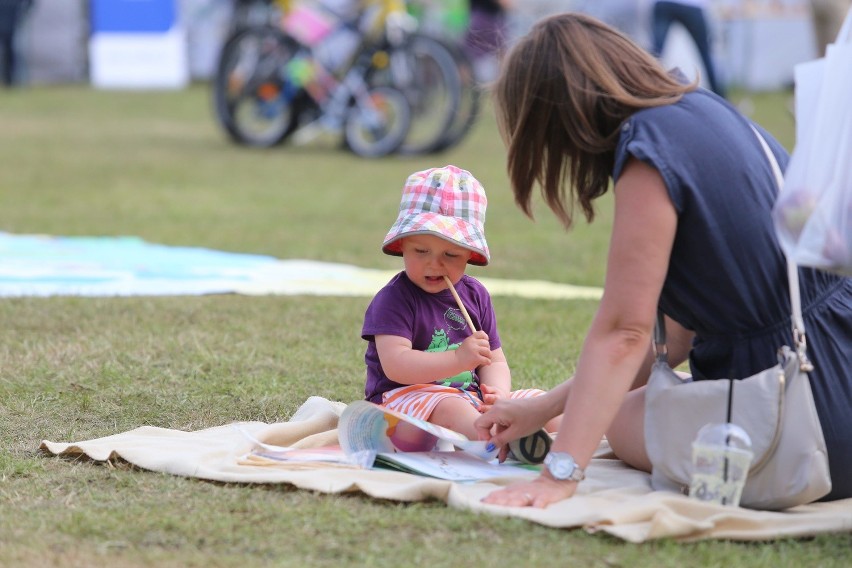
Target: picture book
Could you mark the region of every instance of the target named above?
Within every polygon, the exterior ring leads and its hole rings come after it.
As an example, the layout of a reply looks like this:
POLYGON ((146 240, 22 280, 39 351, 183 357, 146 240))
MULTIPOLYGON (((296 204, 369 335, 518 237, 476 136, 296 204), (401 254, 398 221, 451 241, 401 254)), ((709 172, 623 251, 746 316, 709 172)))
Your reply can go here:
POLYGON ((470 440, 461 433, 397 412, 364 400, 350 403, 340 416, 338 426, 340 445, 349 456, 362 451, 374 451, 378 453, 441 451, 457 449, 486 460, 496 457, 498 449, 488 451, 486 442, 470 440))
POLYGON ((536 472, 537 468, 514 463, 498 463, 496 457, 499 449, 487 450, 487 442, 470 440, 461 433, 388 409, 367 401, 357 401, 350 404, 342 413, 338 425, 339 442, 344 453, 354 457, 359 455, 374 456, 376 466, 456 481, 473 481, 507 476, 528 475, 536 472))
POLYGON ((302 448, 278 446, 263 443, 241 428, 242 435, 254 443, 254 449, 238 461, 247 465, 265 465, 284 464, 288 467, 313 463, 337 467, 341 466, 390 469, 452 481, 465 482, 511 476, 530 476, 539 471, 537 467, 516 463, 498 463, 496 458, 497 450, 488 451, 485 442, 471 440, 458 432, 393 411, 367 401, 356 401, 347 406, 339 418, 338 427, 339 445, 316 448, 302 448))

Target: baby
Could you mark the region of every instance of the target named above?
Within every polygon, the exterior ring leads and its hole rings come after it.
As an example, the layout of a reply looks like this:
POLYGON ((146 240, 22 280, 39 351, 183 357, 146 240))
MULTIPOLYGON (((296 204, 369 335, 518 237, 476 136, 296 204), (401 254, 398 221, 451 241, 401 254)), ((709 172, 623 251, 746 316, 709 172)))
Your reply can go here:
MULTIPOLYGON (((413 173, 408 179, 403 189, 399 215, 384 240, 383 253, 403 257, 404 270, 393 277, 375 296, 366 311, 361 337, 368 342, 365 358, 367 369, 365 399, 391 409, 459 432, 474 440, 478 438, 473 421, 497 399, 535 396, 544 392, 537 389, 511 391, 511 372, 502 348, 490 295, 482 283, 464 273, 468 264, 483 266, 488 264, 490 256, 484 233, 485 213, 487 201, 483 187, 468 171, 450 165, 413 173)), ((511 446, 521 461, 541 462, 549 447, 550 437, 540 432, 530 443, 511 446)))

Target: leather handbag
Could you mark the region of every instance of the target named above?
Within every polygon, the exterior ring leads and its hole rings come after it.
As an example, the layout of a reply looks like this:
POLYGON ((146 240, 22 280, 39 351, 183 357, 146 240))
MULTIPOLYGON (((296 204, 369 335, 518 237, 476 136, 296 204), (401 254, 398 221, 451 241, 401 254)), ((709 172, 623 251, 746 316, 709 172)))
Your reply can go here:
MULTIPOLYGON (((808 373, 813 367, 807 358, 805 332, 802 318, 797 265, 788 258, 787 267, 790 290, 794 348, 782 345, 778 351, 778 364, 748 378, 693 381, 690 377, 683 378, 668 366, 665 345, 665 326, 660 312, 655 330, 656 359, 647 385, 644 423, 647 452, 653 467, 651 481, 654 489, 687 492, 692 471, 692 444, 700 428, 708 423, 731 422, 743 428, 751 439, 754 456, 740 500, 742 506, 755 509, 780 510, 817 500, 830 492, 831 484, 826 445, 816 409, 808 373)), ((778 164, 761 135, 755 131, 772 165, 779 188, 783 179, 778 164)))

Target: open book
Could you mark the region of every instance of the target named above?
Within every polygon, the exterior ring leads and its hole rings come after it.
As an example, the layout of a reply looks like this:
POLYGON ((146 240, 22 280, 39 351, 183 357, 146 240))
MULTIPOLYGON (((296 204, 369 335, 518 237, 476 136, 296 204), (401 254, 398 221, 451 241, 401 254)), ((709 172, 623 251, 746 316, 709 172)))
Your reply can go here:
POLYGON ((485 442, 473 441, 460 433, 384 408, 368 401, 356 401, 347 406, 340 417, 338 425, 339 446, 309 449, 274 446, 261 442, 242 432, 255 442, 255 449, 239 463, 267 466, 275 461, 294 465, 312 462, 324 462, 339 465, 386 468, 453 481, 473 481, 501 477, 534 475, 538 468, 514 463, 498 463, 496 459, 497 450, 487 451, 485 442))

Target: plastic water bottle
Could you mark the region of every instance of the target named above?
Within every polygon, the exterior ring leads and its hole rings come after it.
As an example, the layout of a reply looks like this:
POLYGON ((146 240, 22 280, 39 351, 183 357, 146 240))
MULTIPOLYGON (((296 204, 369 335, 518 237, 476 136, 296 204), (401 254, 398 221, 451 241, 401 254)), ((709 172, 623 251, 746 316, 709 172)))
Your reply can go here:
POLYGON ((740 427, 732 423, 708 423, 700 429, 692 446, 693 469, 689 492, 689 496, 700 500, 738 507, 753 456, 752 445, 749 435, 740 427))

